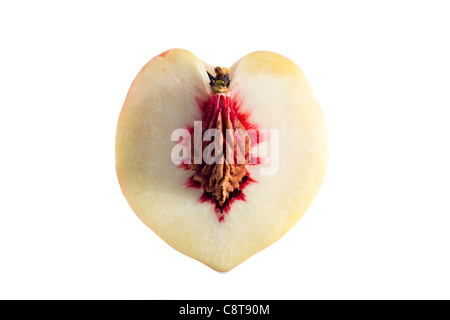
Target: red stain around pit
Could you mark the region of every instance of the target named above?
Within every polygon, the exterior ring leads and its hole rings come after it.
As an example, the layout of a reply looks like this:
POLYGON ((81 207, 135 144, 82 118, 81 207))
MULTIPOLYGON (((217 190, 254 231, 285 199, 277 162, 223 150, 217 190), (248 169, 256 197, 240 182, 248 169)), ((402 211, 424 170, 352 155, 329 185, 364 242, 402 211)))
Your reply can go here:
MULTIPOLYGON (((246 130, 252 129, 253 134, 250 134, 251 146, 254 147, 264 140, 264 137, 259 134, 259 127, 249 120, 250 112, 242 112, 241 109, 242 103, 234 100, 230 93, 220 98, 216 95, 209 98, 207 102, 203 102, 198 99, 197 100, 198 105, 202 113, 202 117, 203 129, 206 129, 209 122, 222 110, 219 109, 229 108, 230 112, 230 116, 232 123, 235 119, 239 120, 246 130), (223 98, 224 104, 219 107, 218 100, 223 98)), ((239 189, 230 193, 229 197, 221 207, 217 200, 210 194, 205 191, 203 193, 199 200, 202 203, 210 203, 214 206, 214 210, 219 222, 225 222, 225 215, 229 213, 232 205, 236 200, 246 201, 244 190, 250 183, 258 183, 250 177, 250 174, 247 170, 247 174, 243 179, 239 189)), ((188 180, 185 185, 188 188, 202 189, 201 185, 193 180, 194 174, 188 180)), ((261 159, 254 157, 250 153, 250 157, 248 165, 257 165, 261 163, 261 159)), ((190 170, 188 164, 183 163, 178 166, 186 170, 190 170)), ((186 128, 192 136, 195 127, 191 126, 186 128)))
MULTIPOLYGON (((247 185, 257 182, 254 179, 250 178, 250 174, 248 173, 244 181, 241 185, 239 190, 235 190, 226 201, 224 205, 220 207, 215 199, 205 192, 204 192, 199 200, 202 203, 208 202, 215 206, 215 212, 219 222, 225 222, 225 214, 229 213, 231 206, 236 200, 246 201, 245 195, 243 191, 247 185)), ((198 185, 193 182, 194 188, 202 188, 198 185)))

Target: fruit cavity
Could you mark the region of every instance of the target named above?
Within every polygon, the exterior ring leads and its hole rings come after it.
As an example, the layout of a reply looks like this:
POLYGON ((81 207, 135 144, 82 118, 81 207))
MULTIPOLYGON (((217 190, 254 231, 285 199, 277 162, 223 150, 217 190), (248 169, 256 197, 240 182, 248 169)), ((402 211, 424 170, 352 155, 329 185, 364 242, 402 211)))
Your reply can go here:
POLYGON ((209 98, 202 108, 202 127, 201 135, 194 133, 191 137, 191 162, 187 167, 196 172, 191 178, 194 186, 200 186, 205 190, 201 200, 211 199, 215 206, 215 210, 220 222, 224 221, 224 213, 229 212, 232 201, 237 199, 244 200, 243 188, 250 180, 246 166, 255 161, 250 161, 250 149, 252 145, 257 143, 257 136, 251 137, 239 119, 230 93, 224 90, 229 86, 223 86, 218 90, 214 90, 215 94, 209 98), (208 136, 208 132, 213 132, 210 143, 201 141, 201 137, 208 136))

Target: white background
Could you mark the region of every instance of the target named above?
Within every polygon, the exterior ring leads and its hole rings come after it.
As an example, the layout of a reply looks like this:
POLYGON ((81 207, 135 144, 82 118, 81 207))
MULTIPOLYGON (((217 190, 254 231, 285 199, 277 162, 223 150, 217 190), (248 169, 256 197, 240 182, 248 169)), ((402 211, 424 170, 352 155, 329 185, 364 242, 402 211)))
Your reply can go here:
POLYGON ((2 1, 0 5, 0 299, 419 299, 450 299, 450 34, 450 10, 446 1, 276 1, 72 1, 2 1), (130 84, 141 67, 155 55, 174 47, 186 48, 210 64, 229 66, 245 54, 258 50, 276 51, 295 61, 305 72, 326 115, 330 140, 330 160, 326 179, 312 206, 301 221, 279 241, 227 273, 220 273, 172 249, 135 216, 122 194, 115 173, 114 146, 117 119, 130 84))

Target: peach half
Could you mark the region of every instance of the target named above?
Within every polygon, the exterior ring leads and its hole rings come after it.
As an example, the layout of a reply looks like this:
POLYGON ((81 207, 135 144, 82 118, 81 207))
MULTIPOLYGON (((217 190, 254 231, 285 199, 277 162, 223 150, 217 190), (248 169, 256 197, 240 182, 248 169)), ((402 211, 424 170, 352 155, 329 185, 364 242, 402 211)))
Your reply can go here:
POLYGON ((325 175, 328 153, 327 133, 323 113, 304 74, 296 64, 279 54, 261 51, 246 55, 229 68, 214 67, 204 62, 188 51, 180 49, 171 49, 155 57, 138 73, 129 90, 118 121, 116 140, 116 166, 119 182, 124 195, 136 215, 159 236, 175 249, 219 271, 228 271, 256 253, 274 243, 296 224, 311 204, 319 189, 325 175))

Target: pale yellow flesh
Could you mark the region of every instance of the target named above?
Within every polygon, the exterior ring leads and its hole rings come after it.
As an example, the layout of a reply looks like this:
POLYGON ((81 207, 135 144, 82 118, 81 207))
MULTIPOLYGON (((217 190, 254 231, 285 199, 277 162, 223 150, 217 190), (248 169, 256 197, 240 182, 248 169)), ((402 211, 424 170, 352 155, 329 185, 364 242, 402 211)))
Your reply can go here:
MULTIPOLYGON (((293 62, 282 56, 269 52, 257 52, 247 55, 229 68, 231 80, 230 88, 233 98, 242 100, 241 110, 250 113, 249 120, 264 129, 279 129, 279 171, 273 175, 261 175, 260 165, 248 167, 252 178, 258 182, 250 184, 244 190, 246 201, 236 200, 222 222, 218 221, 212 203, 198 201, 203 193, 201 189, 186 188, 186 183, 193 172, 181 169, 171 161, 171 152, 176 143, 171 141, 171 133, 178 128, 192 127, 195 121, 201 120, 201 113, 196 100, 205 101, 212 94, 206 70, 213 73, 213 68, 185 50, 173 49, 151 60, 138 74, 131 87, 119 118, 116 141, 116 168, 122 190, 131 207, 140 219, 170 245, 175 249, 220 271, 228 271, 277 240, 291 228, 303 215, 312 202, 324 178, 327 160, 327 137, 324 119, 321 109, 303 73, 293 62)), ((272 144, 269 134, 267 145, 272 144)))

